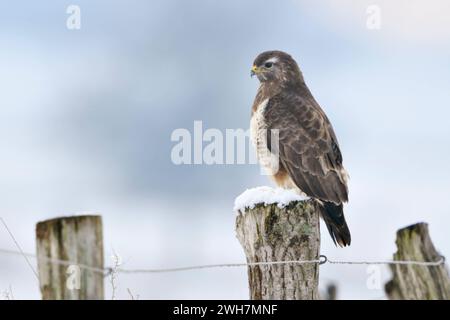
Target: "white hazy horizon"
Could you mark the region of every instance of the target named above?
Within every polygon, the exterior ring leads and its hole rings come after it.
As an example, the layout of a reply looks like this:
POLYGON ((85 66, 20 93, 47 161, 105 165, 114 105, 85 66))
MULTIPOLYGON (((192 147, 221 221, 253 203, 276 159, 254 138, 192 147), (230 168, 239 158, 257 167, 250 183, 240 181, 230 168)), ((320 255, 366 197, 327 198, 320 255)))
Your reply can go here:
MULTIPOLYGON (((202 120, 205 128, 228 129, 249 128, 251 106, 258 84, 249 74, 254 57, 264 50, 277 49, 289 52, 297 61, 313 94, 333 123, 350 177, 350 201, 345 207, 346 218, 352 234, 352 246, 336 249, 322 224, 322 253, 335 260, 387 260, 395 251, 395 234, 398 229, 417 222, 428 222, 435 247, 445 256, 450 256, 448 228, 450 221, 450 170, 449 84, 450 80, 450 20, 446 18, 450 4, 445 1, 342 1, 339 5, 332 1, 230 1, 219 3, 197 0, 195 4, 172 1, 78 1, 81 11, 81 30, 66 29, 66 8, 70 3, 31 3, 20 0, 0 5, 0 87, 0 145, 2 152, 0 159, 0 212, 25 252, 35 252, 34 228, 37 221, 78 212, 98 212, 103 216, 105 260, 107 266, 112 264, 111 255, 115 252, 123 259, 123 268, 153 268, 246 261, 235 235, 233 207, 234 199, 248 188, 272 184, 256 165, 173 165, 170 156, 172 147, 171 134, 177 128, 192 128, 194 120, 202 120), (379 31, 366 28, 367 5, 378 5, 381 11, 381 25, 379 31)), ((117 298, 130 299, 127 288, 142 299, 248 299, 246 268, 230 268, 155 275, 119 275, 117 298)), ((321 287, 332 281, 337 284, 339 299, 377 299, 384 296, 383 289, 367 288, 368 270, 366 266, 323 265, 321 269, 321 287)), ((21 256, 0 255, 0 294, 11 286, 15 299, 39 299, 39 289, 33 274, 21 256)), ((14 242, 0 225, 0 248, 15 250, 14 242)), ((382 284, 391 277, 388 268, 382 267, 382 284)), ((111 296, 111 287, 106 279, 107 298, 111 296)))

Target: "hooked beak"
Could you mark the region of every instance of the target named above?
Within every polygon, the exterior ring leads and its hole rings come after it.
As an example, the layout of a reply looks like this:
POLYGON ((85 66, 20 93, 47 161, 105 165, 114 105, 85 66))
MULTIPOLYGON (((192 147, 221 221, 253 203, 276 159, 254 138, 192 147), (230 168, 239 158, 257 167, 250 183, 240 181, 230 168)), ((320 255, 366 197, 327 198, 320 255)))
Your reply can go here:
POLYGON ((251 74, 251 78, 252 77, 257 74, 258 74, 260 70, 259 69, 257 66, 253 65, 251 71, 250 76, 251 74))

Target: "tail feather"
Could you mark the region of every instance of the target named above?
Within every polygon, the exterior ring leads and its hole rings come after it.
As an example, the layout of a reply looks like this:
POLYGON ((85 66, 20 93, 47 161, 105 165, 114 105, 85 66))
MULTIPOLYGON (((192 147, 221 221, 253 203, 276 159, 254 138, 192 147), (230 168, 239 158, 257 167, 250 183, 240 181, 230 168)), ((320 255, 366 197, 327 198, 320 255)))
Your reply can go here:
POLYGON ((337 205, 331 202, 319 202, 319 206, 321 206, 321 214, 333 241, 336 245, 336 243, 341 247, 349 246, 351 242, 351 237, 350 232, 344 217, 343 208, 343 204, 337 205))

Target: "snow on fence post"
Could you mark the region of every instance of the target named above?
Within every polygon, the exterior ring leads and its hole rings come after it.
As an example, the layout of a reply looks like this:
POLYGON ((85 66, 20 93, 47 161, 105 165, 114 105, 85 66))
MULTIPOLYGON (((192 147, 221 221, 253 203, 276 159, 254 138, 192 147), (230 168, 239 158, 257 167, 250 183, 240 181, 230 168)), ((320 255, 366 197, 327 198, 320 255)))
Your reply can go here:
MULTIPOLYGON (((391 269, 393 274, 393 279, 386 283, 385 290, 388 298, 392 300, 446 300, 450 299, 450 280, 448 272, 444 263, 436 266, 410 265, 391 265, 391 269)), ((397 251, 394 255, 394 260, 417 261, 425 261, 429 262, 442 260, 441 255, 437 252, 429 235, 427 223, 418 223, 399 230, 398 230, 396 239, 397 251)))
MULTIPOLYGON (((261 187, 248 190, 236 198, 234 210, 237 214, 236 223, 237 236, 246 254, 247 263, 279 261, 294 261, 319 260, 320 243, 319 216, 312 201, 297 194, 290 190, 274 189, 267 187, 261 187)), ((316 261, 312 263, 298 264, 256 265, 248 267, 248 275, 250 298, 255 300, 278 299, 294 300, 313 299, 318 299, 319 265, 316 261)))
POLYGON ((41 294, 43 300, 102 300, 104 296, 104 287, 102 270, 104 266, 103 250, 102 221, 100 216, 91 215, 58 218, 39 222, 36 226, 36 236, 38 263, 38 270, 41 294), (70 261, 70 263, 64 263, 60 261, 70 261))

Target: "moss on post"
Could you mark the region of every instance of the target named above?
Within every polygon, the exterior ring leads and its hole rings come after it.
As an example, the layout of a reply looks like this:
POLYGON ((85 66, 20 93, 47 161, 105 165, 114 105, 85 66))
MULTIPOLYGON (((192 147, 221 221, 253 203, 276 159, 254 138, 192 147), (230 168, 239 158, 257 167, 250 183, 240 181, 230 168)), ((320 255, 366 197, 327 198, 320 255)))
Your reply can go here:
MULTIPOLYGON (((409 265, 391 265, 391 269, 393 274, 393 279, 386 284, 385 289, 388 298, 392 300, 433 300, 450 299, 450 281, 448 273, 444 264, 437 266, 409 265)), ((425 223, 418 223, 402 229, 397 232, 396 244, 398 249, 394 256, 394 260, 415 261, 439 261, 441 257, 434 247, 428 232, 428 225, 425 223)))

